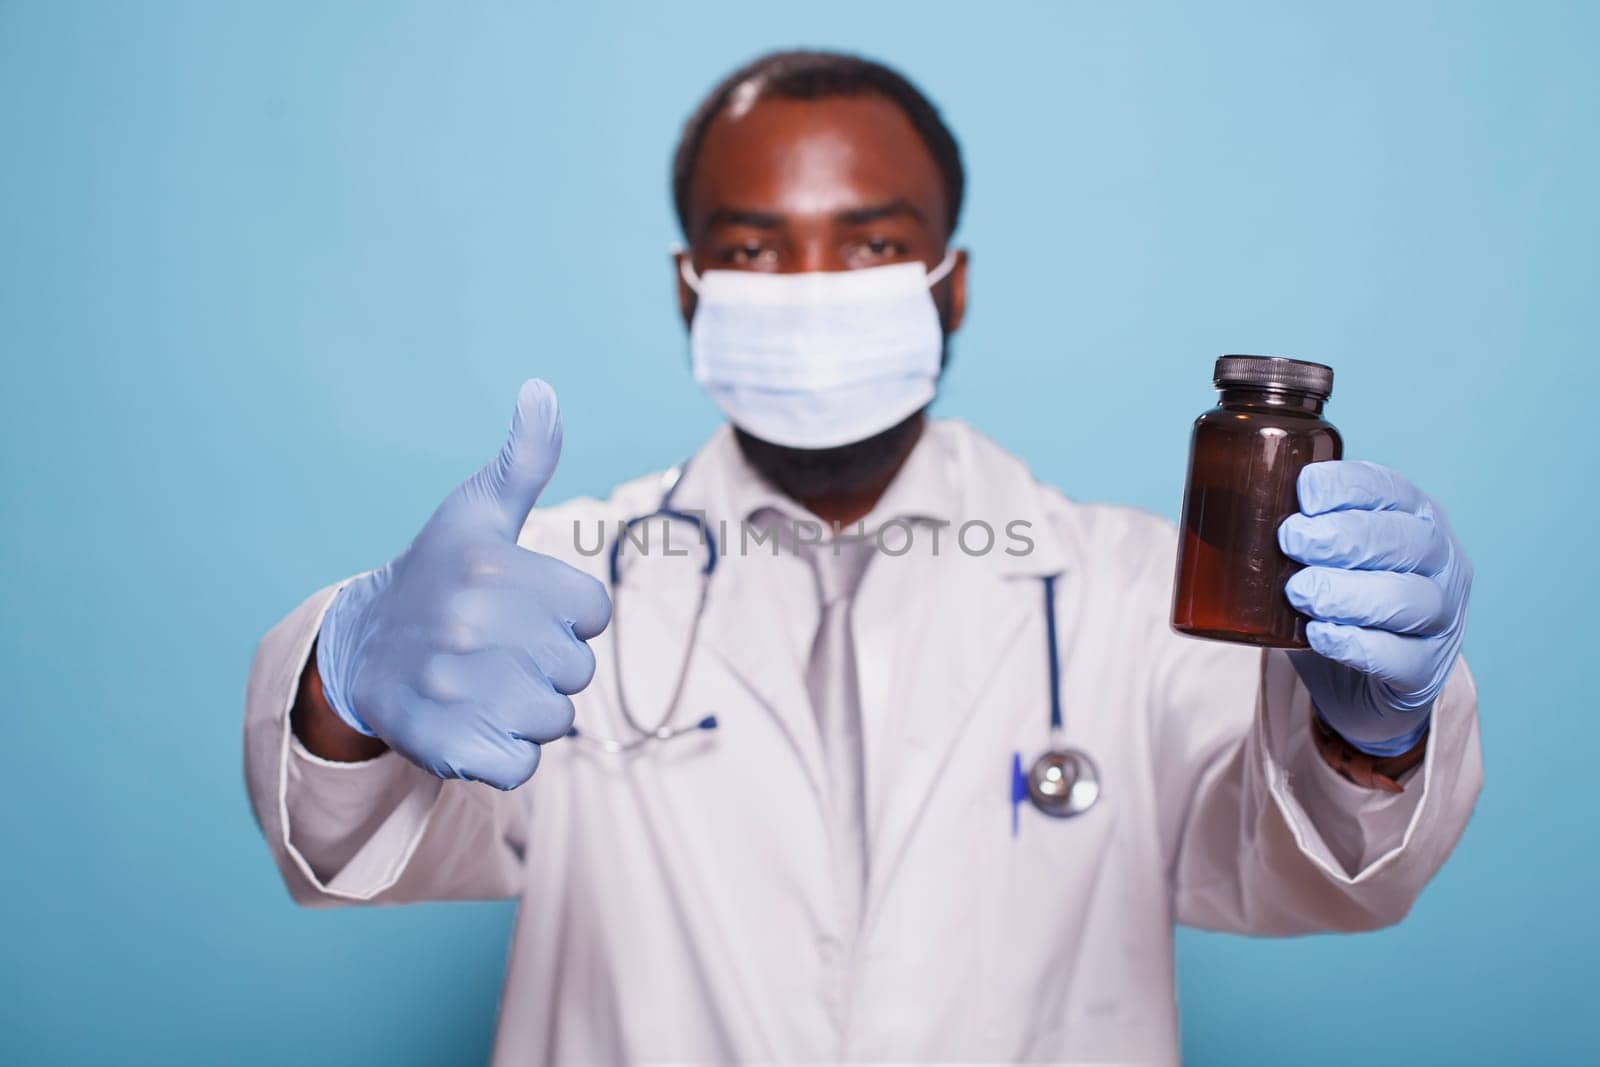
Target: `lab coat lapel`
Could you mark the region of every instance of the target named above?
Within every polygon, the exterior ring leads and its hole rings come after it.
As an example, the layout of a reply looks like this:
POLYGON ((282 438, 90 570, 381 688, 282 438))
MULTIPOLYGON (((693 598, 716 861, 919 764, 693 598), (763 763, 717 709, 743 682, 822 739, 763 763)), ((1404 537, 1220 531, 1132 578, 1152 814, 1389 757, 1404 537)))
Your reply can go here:
POLYGON ((825 803, 825 771, 820 737, 800 666, 773 616, 780 609, 769 585, 763 582, 759 559, 731 556, 723 560, 713 577, 703 626, 705 647, 720 659, 780 725, 804 771, 817 805, 825 803))
MULTIPOLYGON (((881 779, 873 791, 878 808, 873 822, 870 873, 863 929, 870 926, 929 799, 981 703, 983 690, 992 674, 1001 668, 1021 632, 1040 609, 1016 587, 1021 579, 1005 577, 974 561, 964 561, 941 575, 917 626, 916 647, 898 646, 891 690, 896 706, 886 710, 890 722, 880 759, 875 762, 881 779), (956 631, 935 633, 936 628, 956 631)), ((896 626, 893 616, 878 625, 896 626)))

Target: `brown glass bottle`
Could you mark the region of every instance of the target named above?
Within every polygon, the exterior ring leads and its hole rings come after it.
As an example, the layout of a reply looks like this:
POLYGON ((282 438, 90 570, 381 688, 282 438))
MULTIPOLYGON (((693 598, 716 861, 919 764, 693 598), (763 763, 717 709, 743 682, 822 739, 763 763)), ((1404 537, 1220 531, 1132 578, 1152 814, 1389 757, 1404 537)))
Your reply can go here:
POLYGON ((1221 401, 1197 419, 1193 432, 1172 614, 1173 629, 1195 636, 1263 646, 1307 649, 1304 631, 1305 617, 1293 610, 1284 593, 1285 582, 1301 566, 1282 554, 1276 538, 1280 522, 1298 509, 1296 484, 1299 471, 1308 463, 1342 458, 1342 440, 1336 428, 1322 417, 1323 406, 1331 395, 1333 371, 1324 365, 1275 357, 1228 355, 1217 360, 1214 377, 1221 401))

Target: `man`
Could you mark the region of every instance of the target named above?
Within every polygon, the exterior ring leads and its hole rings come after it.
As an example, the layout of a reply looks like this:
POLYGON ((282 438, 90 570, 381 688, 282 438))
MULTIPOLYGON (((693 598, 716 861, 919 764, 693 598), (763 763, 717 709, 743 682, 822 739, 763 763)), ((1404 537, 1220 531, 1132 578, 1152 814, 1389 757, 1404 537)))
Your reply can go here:
POLYGON ((1471 570, 1432 502, 1391 471, 1358 463, 1314 464, 1300 480, 1302 510, 1279 530, 1284 550, 1309 565, 1288 586, 1316 651, 1290 654, 1184 639, 1168 627, 1175 538, 1169 523, 1127 508, 1078 504, 1034 482, 1021 463, 963 424, 926 419, 944 345, 965 312, 967 260, 949 247, 964 191, 959 150, 933 106, 897 73, 849 56, 792 52, 764 57, 723 81, 688 122, 674 165, 674 196, 687 244, 676 266, 697 377, 730 417, 664 495, 660 475, 620 487, 610 499, 534 509, 563 441, 554 395, 539 381, 524 385, 503 452, 447 499, 396 561, 310 598, 262 641, 248 688, 246 769, 258 818, 295 900, 312 905, 519 896, 496 1045, 497 1062, 964 1060, 1169 1061, 1178 1058, 1172 923, 1261 934, 1370 929, 1400 920, 1463 831, 1481 780, 1473 686, 1458 654, 1471 570), (1014 766, 1062 744, 1089 754, 1104 790, 1099 802, 1064 820, 1012 802, 1014 766))

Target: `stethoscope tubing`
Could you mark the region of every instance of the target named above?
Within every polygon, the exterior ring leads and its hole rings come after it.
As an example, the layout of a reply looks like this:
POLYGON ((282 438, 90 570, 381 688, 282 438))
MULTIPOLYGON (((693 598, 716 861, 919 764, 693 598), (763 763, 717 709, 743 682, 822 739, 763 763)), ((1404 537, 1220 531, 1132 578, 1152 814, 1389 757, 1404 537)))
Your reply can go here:
POLYGON ((711 577, 717 562, 718 548, 710 528, 700 516, 673 508, 672 499, 688 468, 687 462, 667 471, 663 478, 663 495, 655 511, 625 520, 611 544, 608 561, 612 607, 613 678, 619 711, 628 728, 636 736, 626 740, 583 733, 574 725, 567 734, 568 738, 611 754, 624 754, 636 751, 653 742, 662 742, 719 727, 716 716, 708 714, 689 726, 671 727, 671 720, 680 703, 707 602, 711 577), (706 559, 701 568, 700 592, 690 626, 684 655, 668 700, 654 727, 647 727, 640 722, 627 695, 621 665, 622 628, 621 623, 621 556, 624 543, 634 526, 659 518, 688 523, 694 527, 706 549, 706 559))
POLYGON ((1067 818, 1082 815, 1098 802, 1101 792, 1098 768, 1085 751, 1065 744, 1061 692, 1061 671, 1055 597, 1057 574, 1042 577, 1046 628, 1050 740, 1049 747, 1033 761, 1026 775, 1022 777, 1020 753, 1014 755, 1012 766, 1011 801, 1013 808, 1013 837, 1018 833, 1016 806, 1024 795, 1040 813, 1056 818, 1067 818))

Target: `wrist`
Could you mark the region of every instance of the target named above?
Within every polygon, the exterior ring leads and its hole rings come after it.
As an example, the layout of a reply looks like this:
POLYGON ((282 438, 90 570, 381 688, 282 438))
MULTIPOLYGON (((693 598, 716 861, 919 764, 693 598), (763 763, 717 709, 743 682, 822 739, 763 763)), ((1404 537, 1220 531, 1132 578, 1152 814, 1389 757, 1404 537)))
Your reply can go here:
MULTIPOLYGON (((1400 757, 1413 750, 1427 735, 1431 727, 1431 708, 1422 713, 1420 721, 1410 730, 1395 737, 1384 739, 1365 738, 1359 739, 1352 738, 1323 719, 1322 721, 1338 734, 1351 747, 1369 756, 1379 759, 1386 759, 1400 757)), ((1319 710, 1318 717, 1322 718, 1319 710)))
POLYGON ((367 609, 381 587, 384 569, 354 578, 338 591, 324 616, 315 645, 312 659, 319 677, 321 693, 328 709, 349 729, 368 738, 377 737, 355 710, 347 676, 349 667, 359 652, 360 638, 367 609))
POLYGON ((1312 733, 1317 750, 1325 762, 1345 779, 1363 787, 1398 793, 1405 791, 1397 779, 1422 762, 1426 752, 1429 724, 1423 723, 1420 734, 1407 750, 1393 756, 1379 756, 1360 749, 1329 725, 1319 712, 1314 710, 1311 720, 1312 733))
POLYGON ((1418 702, 1408 702, 1397 699, 1388 686, 1369 674, 1357 678, 1362 685, 1339 700, 1325 704, 1318 694, 1313 694, 1313 710, 1319 720, 1338 734, 1345 743, 1359 752, 1378 759, 1399 757, 1411 751, 1429 733, 1433 702, 1431 698, 1418 702))
POLYGON ((379 739, 360 733, 348 726, 327 700, 314 649, 303 670, 290 717, 291 729, 305 749, 321 759, 343 763, 365 762, 386 752, 389 747, 379 739))

